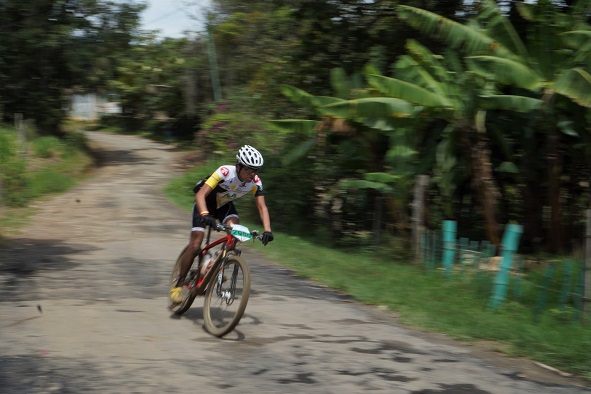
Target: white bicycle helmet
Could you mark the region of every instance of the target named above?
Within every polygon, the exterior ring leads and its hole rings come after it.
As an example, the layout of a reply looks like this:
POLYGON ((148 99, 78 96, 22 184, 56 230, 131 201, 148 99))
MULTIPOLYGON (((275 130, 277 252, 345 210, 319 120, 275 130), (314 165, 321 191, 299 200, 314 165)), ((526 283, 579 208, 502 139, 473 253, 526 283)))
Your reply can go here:
POLYGON ((248 145, 244 145, 244 146, 240 148, 236 156, 238 163, 248 167, 257 169, 263 166, 264 160, 262 156, 259 151, 252 147, 248 145))

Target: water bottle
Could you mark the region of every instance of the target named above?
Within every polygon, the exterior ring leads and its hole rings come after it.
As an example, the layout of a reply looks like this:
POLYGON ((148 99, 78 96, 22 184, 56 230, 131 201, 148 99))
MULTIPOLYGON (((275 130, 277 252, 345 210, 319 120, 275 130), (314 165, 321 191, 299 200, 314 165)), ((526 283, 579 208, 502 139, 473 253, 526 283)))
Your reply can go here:
POLYGON ((201 276, 205 276, 206 274, 209 270, 211 266, 212 262, 212 256, 208 251, 203 258, 203 261, 201 267, 201 276))
POLYGON ((209 255, 209 253, 205 256, 209 256, 209 259, 205 260, 204 259, 205 263, 202 267, 202 271, 201 272, 202 276, 206 275, 207 273, 211 268, 213 264, 218 258, 221 252, 222 251, 218 250, 212 255, 214 256, 209 255))

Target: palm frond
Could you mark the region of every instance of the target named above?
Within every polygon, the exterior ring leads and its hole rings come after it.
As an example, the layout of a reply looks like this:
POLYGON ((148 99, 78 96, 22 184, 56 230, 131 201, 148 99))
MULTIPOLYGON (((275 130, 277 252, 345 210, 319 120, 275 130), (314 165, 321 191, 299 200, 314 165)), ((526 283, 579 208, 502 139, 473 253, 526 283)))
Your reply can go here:
POLYGON ((369 127, 371 129, 385 131, 391 131, 395 130, 400 125, 396 124, 403 118, 359 118, 355 120, 365 126, 369 127))
POLYGON ((571 48, 576 50, 580 54, 584 54, 588 55, 591 50, 591 31, 587 30, 578 30, 574 31, 569 31, 562 34, 566 45, 571 48))
POLYGON ((407 55, 402 55, 394 66, 396 73, 399 78, 429 90, 443 94, 443 89, 440 82, 426 70, 413 58, 407 55))
POLYGON ((478 18, 486 20, 486 28, 488 35, 496 39, 500 42, 512 52, 524 59, 528 59, 528 53, 525 45, 521 39, 508 18, 502 14, 496 1, 490 0, 485 0, 480 3, 479 13, 478 18))
POLYGON ((384 94, 388 96, 402 99, 415 104, 430 107, 442 106, 443 107, 449 107, 450 105, 449 101, 443 95, 434 93, 428 90, 414 84, 397 79, 378 75, 368 75, 367 78, 369 84, 377 89, 384 94))
POLYGON ((335 97, 325 96, 315 96, 308 93, 298 88, 294 87, 290 85, 281 85, 281 92, 288 98, 295 103, 304 106, 308 108, 315 109, 318 107, 335 102, 341 101, 343 100, 335 97))
POLYGON ((534 70, 520 62, 493 56, 471 56, 466 58, 468 65, 471 70, 484 77, 494 79, 496 82, 507 85, 513 85, 532 90, 540 87, 543 81, 541 76, 534 70))
POLYGON ((302 90, 297 88, 290 85, 282 85, 280 89, 283 95, 290 99, 293 102, 302 106, 311 107, 311 100, 314 96, 302 90))
POLYGON ((407 41, 406 47, 411 57, 412 57, 424 68, 439 81, 445 83, 449 83, 453 81, 453 77, 449 73, 447 69, 440 60, 442 57, 434 54, 426 47, 415 40, 412 39, 407 41))
POLYGON ((400 18, 413 27, 424 33, 429 35, 434 38, 445 40, 451 47, 460 49, 466 53, 474 55, 479 54, 491 54, 502 57, 511 58, 516 58, 516 55, 498 41, 491 38, 484 31, 480 31, 454 21, 437 14, 422 9, 404 5, 398 5, 397 10, 400 18))
POLYGON ((279 120, 273 120, 269 121, 270 126, 274 129, 281 132, 286 133, 293 133, 297 134, 310 135, 314 133, 314 128, 318 125, 319 121, 312 120, 296 119, 283 119, 279 120))
POLYGON ((374 172, 370 173, 366 173, 363 175, 366 180, 374 182, 385 183, 390 183, 397 182, 400 178, 400 176, 389 173, 381 172, 374 172))
POLYGON ((419 152, 406 145, 396 145, 389 149, 386 155, 387 158, 392 161, 401 160, 399 161, 407 162, 419 152))
POLYGON ((313 96, 309 99, 311 104, 316 110, 318 107, 322 107, 329 104, 347 101, 345 100, 340 98, 329 96, 313 96))
POLYGON ((585 70, 581 68, 574 68, 565 71, 557 77, 554 83, 554 90, 558 93, 568 97, 579 105, 589 108, 591 108, 591 75, 585 70))
POLYGON ((348 180, 343 180, 338 183, 338 186, 342 189, 370 189, 379 191, 386 194, 394 193, 394 189, 390 186, 386 184, 378 182, 374 182, 366 180, 356 179, 346 179, 348 180))
POLYGON ((306 141, 292 149, 282 156, 282 163, 285 167, 305 157, 316 147, 317 143, 316 137, 312 139, 306 141))
POLYGON ((539 99, 522 96, 506 95, 491 95, 489 96, 479 96, 479 103, 483 109, 494 109, 509 110, 519 112, 528 112, 539 109, 544 101, 539 99))
POLYGON ((409 117, 413 112, 413 106, 407 101, 396 98, 380 97, 367 98, 338 102, 326 105, 318 109, 325 115, 340 118, 365 118, 388 117, 409 117))

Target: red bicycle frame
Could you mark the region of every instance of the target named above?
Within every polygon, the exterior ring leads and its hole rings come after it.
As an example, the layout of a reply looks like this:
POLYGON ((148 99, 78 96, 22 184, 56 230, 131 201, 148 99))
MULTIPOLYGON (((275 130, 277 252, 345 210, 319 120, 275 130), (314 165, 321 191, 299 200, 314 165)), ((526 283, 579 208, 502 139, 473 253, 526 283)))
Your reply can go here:
POLYGON ((233 235, 229 234, 211 243, 209 243, 212 228, 210 226, 207 236, 206 243, 198 255, 198 261, 199 263, 196 269, 197 271, 197 280, 194 286, 190 285, 189 287, 191 291, 195 291, 197 295, 204 295, 208 284, 210 281, 220 262, 225 258, 227 251, 232 249, 237 245, 236 239, 233 235), (201 276, 200 270, 200 266, 207 252, 219 245, 223 245, 221 249, 221 253, 213 263, 211 267, 205 276, 201 276))

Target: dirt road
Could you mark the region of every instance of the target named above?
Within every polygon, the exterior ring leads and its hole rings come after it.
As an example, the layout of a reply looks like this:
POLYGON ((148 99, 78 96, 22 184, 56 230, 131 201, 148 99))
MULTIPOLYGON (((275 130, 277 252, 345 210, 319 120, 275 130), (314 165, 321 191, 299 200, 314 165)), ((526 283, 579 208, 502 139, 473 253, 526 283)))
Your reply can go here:
MULTIPOLYGON (((591 393, 590 389, 578 386, 579 380, 559 376, 524 360, 511 359, 474 347, 463 346, 439 336, 412 331, 398 324, 395 318, 372 307, 368 307, 295 276, 288 271, 246 249, 244 253, 253 273, 253 292, 246 313, 236 331, 223 340, 212 337, 202 329, 201 299, 181 318, 174 318, 166 308, 167 279, 173 262, 188 237, 188 215, 168 203, 161 193, 161 186, 179 170, 173 165, 181 154, 164 145, 129 136, 88 133, 103 160, 96 176, 65 194, 41 204, 32 224, 0 250, 0 393, 197 393, 356 393, 368 391, 388 393, 537 393, 591 393)), ((280 247, 280 239, 267 247, 280 247)))

